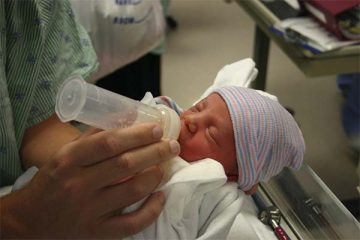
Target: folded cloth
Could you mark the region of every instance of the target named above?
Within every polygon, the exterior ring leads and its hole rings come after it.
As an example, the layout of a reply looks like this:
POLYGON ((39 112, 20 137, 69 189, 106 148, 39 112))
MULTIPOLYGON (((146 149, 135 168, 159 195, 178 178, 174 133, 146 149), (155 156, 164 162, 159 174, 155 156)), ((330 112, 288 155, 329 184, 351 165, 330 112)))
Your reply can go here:
POLYGON ((195 103, 206 97, 216 89, 225 86, 234 86, 249 87, 251 82, 256 78, 258 71, 255 66, 255 63, 251 58, 247 58, 242 60, 226 65, 218 72, 216 77, 212 85, 208 87, 205 91, 195 103))
MULTIPOLYGON (((200 97, 194 104, 195 104, 201 100, 206 97, 215 90, 222 87, 229 86, 237 86, 247 88, 249 88, 252 81, 254 81, 257 76, 258 72, 257 68, 255 66, 255 62, 250 58, 245 58, 247 59, 240 60, 231 64, 226 65, 218 72, 216 77, 212 85, 208 87, 205 91, 200 97)), ((273 100, 278 101, 277 97, 266 92, 259 90, 255 90, 260 94, 267 97, 271 98, 273 100)))

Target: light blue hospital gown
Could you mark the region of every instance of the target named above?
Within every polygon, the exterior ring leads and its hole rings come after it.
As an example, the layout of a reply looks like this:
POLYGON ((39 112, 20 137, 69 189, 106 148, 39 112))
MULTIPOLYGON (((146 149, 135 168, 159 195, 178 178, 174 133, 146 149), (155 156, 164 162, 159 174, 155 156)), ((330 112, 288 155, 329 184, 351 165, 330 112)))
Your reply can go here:
POLYGON ((0 186, 11 184, 22 172, 21 162, 19 151, 24 133, 26 129, 46 119, 54 113, 54 106, 57 89, 63 80, 74 74, 81 74, 85 79, 97 68, 96 56, 88 36, 81 26, 76 22, 69 2, 64 0, 26 0, 14 1, 0 0, 0 186))

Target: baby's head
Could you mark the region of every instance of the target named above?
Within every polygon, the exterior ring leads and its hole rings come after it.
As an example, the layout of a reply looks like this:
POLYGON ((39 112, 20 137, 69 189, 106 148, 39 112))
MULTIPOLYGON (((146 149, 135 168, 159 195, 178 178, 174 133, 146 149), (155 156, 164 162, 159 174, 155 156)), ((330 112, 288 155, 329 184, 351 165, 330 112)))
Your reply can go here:
POLYGON ((261 95, 252 89, 231 86, 221 88, 216 90, 206 98, 180 115, 181 121, 181 130, 179 140, 181 147, 180 156, 190 162, 206 158, 211 158, 221 162, 230 181, 237 179, 240 188, 245 191, 249 190, 260 181, 266 181, 271 177, 277 174, 285 167, 297 169, 301 166, 305 149, 304 141, 301 132, 292 116, 277 102, 261 95))

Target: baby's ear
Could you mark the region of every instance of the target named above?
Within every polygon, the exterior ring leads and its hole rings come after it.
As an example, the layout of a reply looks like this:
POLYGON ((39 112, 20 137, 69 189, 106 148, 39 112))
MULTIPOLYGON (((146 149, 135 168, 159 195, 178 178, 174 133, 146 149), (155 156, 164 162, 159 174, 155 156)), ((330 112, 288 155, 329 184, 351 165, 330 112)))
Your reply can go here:
POLYGON ((245 191, 245 194, 250 195, 252 195, 256 193, 258 187, 258 183, 254 185, 249 190, 245 191))

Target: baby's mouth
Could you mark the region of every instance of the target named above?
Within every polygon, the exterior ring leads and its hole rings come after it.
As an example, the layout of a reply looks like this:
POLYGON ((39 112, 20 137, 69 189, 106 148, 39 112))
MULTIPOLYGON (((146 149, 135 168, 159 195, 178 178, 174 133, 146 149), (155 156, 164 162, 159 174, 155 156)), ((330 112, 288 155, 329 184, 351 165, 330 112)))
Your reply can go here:
POLYGON ((181 121, 181 129, 180 134, 178 140, 181 145, 181 142, 185 142, 189 139, 190 139, 192 135, 187 125, 186 125, 184 120, 182 118, 181 121))

